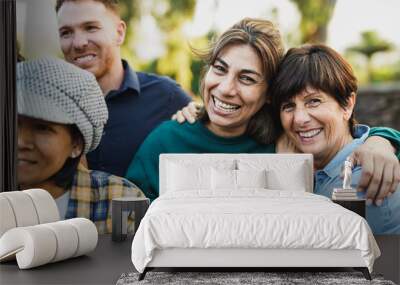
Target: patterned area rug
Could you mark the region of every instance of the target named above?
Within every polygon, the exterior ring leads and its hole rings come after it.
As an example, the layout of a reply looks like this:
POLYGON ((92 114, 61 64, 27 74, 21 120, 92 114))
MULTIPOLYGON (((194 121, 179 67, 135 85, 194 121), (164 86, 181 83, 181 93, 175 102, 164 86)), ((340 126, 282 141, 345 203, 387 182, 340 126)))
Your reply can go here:
POLYGON ((136 284, 141 285, 150 284, 165 285, 163 284, 176 285, 196 284, 231 285, 263 284, 272 285, 313 284, 326 284, 331 285, 336 284, 345 285, 364 284, 395 285, 395 282, 384 280, 382 276, 378 275, 372 275, 373 281, 366 280, 361 272, 155 272, 149 271, 144 280, 138 281, 139 273, 134 273, 122 274, 116 285, 131 285, 136 284))

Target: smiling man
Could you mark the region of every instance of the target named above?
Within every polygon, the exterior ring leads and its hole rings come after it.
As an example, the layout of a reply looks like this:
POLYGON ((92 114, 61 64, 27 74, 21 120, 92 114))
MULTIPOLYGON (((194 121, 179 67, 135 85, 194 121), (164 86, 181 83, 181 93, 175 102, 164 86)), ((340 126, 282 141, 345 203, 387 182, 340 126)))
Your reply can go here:
POLYGON ((90 169, 102 170, 122 177, 125 173, 130 161, 143 141, 150 132, 163 121, 170 119, 175 112, 188 104, 191 100, 179 86, 176 82, 166 77, 143 73, 132 70, 126 61, 121 58, 120 48, 125 39, 126 25, 120 18, 118 0, 57 0, 56 7, 61 48, 65 58, 69 62, 94 74, 104 94, 109 113, 109 119, 105 127, 103 136, 98 148, 87 155, 88 165, 90 169))

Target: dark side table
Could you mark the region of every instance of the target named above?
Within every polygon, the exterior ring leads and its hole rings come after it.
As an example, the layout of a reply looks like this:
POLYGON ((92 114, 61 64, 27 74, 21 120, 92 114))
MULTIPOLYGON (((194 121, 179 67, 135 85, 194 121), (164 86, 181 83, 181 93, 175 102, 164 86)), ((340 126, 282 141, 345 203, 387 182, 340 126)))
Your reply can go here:
POLYGON ((138 228, 140 223, 146 212, 150 204, 150 199, 143 197, 123 197, 119 198, 114 198, 112 201, 112 241, 122 241, 126 239, 128 234, 127 230, 128 224, 128 217, 132 211, 134 212, 135 220, 135 233, 138 228))
POLYGON ((366 205, 365 204, 366 200, 365 199, 347 200, 340 200, 332 199, 333 202, 342 206, 343 207, 356 213, 362 217, 365 218, 365 209, 366 205))

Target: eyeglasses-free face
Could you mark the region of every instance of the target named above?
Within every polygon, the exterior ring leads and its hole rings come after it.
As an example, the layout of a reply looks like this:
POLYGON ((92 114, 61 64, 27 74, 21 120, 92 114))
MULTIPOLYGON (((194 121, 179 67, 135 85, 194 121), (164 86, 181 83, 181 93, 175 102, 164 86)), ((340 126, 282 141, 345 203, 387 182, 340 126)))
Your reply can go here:
POLYGON ((255 50, 248 45, 229 45, 223 49, 217 57, 215 61, 210 67, 205 77, 203 97, 206 110, 210 119, 210 121, 207 126, 211 131, 217 135, 228 137, 238 136, 244 133, 250 120, 265 102, 267 85, 264 79, 261 60, 255 50))
POLYGON ((65 58, 69 62, 94 74, 98 81, 113 72, 113 66, 120 61, 120 47, 124 40, 126 27, 124 22, 120 20, 118 16, 101 2, 90 0, 84 1, 67 1, 62 5, 57 14, 58 20, 60 45, 65 58))
POLYGON ((346 108, 341 107, 334 97, 319 90, 307 86, 307 88, 281 105, 280 116, 282 125, 286 133, 300 151, 304 153, 312 153, 314 156, 314 163, 322 167, 328 163, 336 154, 342 148, 353 139, 349 129, 349 122, 353 109, 355 101, 355 95, 349 98, 349 102, 346 108))
POLYGON ((68 125, 54 123, 19 115, 18 118, 18 158, 17 163, 18 185, 23 189, 35 187, 44 183, 61 169, 69 157, 78 157, 82 151, 83 147, 82 143, 74 142, 68 125))

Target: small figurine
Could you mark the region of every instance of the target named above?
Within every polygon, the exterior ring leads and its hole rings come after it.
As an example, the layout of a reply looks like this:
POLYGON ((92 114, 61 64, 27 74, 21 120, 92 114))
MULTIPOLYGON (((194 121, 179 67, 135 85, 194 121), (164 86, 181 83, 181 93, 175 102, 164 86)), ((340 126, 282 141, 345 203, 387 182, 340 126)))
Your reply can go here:
POLYGON ((351 185, 352 177, 352 169, 353 165, 351 161, 347 158, 345 162, 344 163, 344 175, 342 188, 345 189, 352 189, 351 185))
POLYGON ((352 171, 353 165, 351 161, 350 161, 348 157, 344 163, 343 174, 343 181, 342 188, 335 188, 333 189, 332 198, 334 200, 356 200, 357 198, 357 190, 351 187, 352 175, 352 171))

